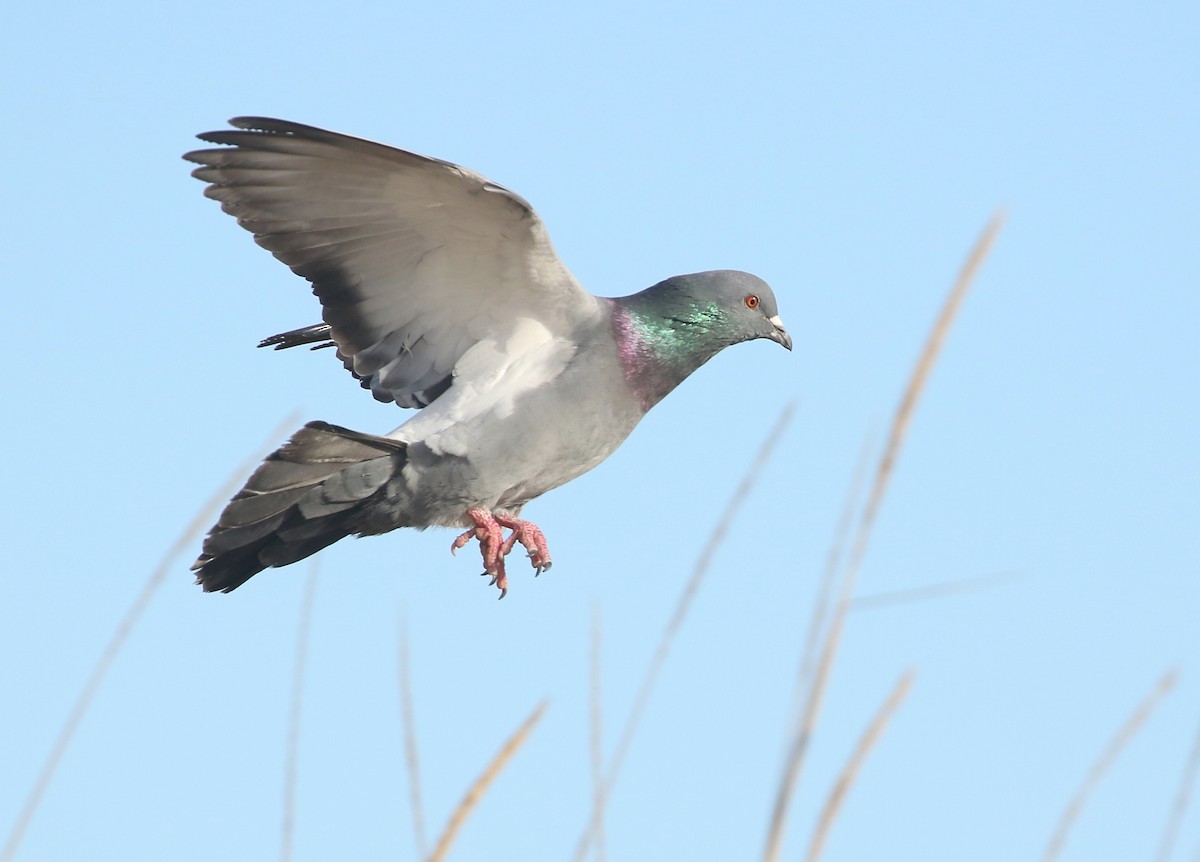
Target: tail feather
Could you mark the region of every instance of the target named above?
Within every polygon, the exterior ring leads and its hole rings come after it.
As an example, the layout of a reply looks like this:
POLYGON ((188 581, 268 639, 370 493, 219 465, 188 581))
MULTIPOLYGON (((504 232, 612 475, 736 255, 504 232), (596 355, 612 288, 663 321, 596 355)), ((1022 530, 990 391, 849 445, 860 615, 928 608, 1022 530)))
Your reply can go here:
POLYGON ((392 458, 380 458, 376 456, 373 460, 358 462, 354 469, 344 469, 323 480, 320 495, 309 494, 299 501, 298 510, 307 519, 323 517, 351 508, 372 495, 391 478, 395 470, 392 458))
POLYGON ((247 493, 248 486, 228 503, 218 521, 218 526, 230 531, 252 526, 276 518, 311 491, 312 483, 304 486, 276 491, 266 491, 254 490, 247 493))
MULTIPOLYGON (((279 529, 286 519, 286 514, 279 514, 273 517, 259 522, 237 527, 223 526, 219 523, 211 529, 204 542, 202 554, 192 566, 193 570, 197 570, 208 562, 234 551, 244 548, 251 543, 267 537, 279 529)), ((215 566, 209 569, 205 576, 216 570, 215 566)))
POLYGON ((400 441, 369 435, 321 422, 311 422, 301 429, 261 464, 227 506, 205 540, 202 552, 192 567, 205 591, 231 591, 267 567, 285 565, 301 560, 353 532, 356 511, 391 479, 405 463, 406 445, 400 441))
POLYGON ((288 565, 300 561, 330 545, 349 534, 348 531, 331 528, 330 532, 310 539, 300 543, 285 543, 277 542, 263 549, 259 554, 259 561, 263 563, 265 567, 276 567, 288 565))
POLYGON ((300 544, 329 532, 330 518, 318 518, 305 521, 301 521, 293 525, 278 528, 277 533, 280 540, 287 544, 300 544))

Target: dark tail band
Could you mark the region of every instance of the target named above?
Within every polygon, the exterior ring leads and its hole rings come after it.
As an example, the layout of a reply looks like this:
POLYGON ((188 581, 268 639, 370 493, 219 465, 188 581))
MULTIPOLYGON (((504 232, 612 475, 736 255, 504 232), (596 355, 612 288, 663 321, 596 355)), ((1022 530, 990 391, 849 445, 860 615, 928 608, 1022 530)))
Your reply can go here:
POLYGON ((269 456, 251 476, 244 487, 233 497, 204 541, 202 553, 192 567, 204 591, 230 592, 267 567, 287 565, 299 561, 353 532, 355 518, 362 506, 402 468, 406 459, 406 443, 366 434, 322 422, 311 422, 295 433, 289 441, 269 456))

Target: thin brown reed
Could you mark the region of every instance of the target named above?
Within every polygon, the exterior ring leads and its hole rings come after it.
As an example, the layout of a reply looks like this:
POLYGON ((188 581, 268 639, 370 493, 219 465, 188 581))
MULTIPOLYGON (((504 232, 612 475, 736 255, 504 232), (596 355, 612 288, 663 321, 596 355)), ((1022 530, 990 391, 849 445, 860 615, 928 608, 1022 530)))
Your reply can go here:
POLYGON ((418 860, 426 857, 428 847, 422 800, 418 746, 416 733, 410 664, 409 640, 406 620, 402 614, 398 627, 398 678, 401 702, 404 743, 410 794, 410 806, 413 823, 413 830, 418 860))
POLYGON ((850 611, 872 610, 892 606, 941 598, 993 587, 1020 577, 1018 572, 998 572, 989 574, 934 583, 906 589, 868 594, 853 597, 849 607, 850 611))
POLYGON ((294 666, 285 755, 283 813, 281 848, 281 862, 290 862, 293 856, 295 803, 297 786, 299 742, 308 647, 310 638, 310 626, 319 565, 314 561, 310 568, 301 609, 294 666))
POLYGON ((863 445, 856 463, 853 478, 845 499, 833 541, 827 554, 819 588, 808 627, 789 718, 789 726, 794 726, 798 722, 801 706, 807 696, 813 675, 820 638, 826 629, 833 591, 838 582, 842 559, 854 515, 858 508, 861 496, 861 488, 866 476, 871 453, 874 449, 873 433, 863 445))
POLYGON ((979 268, 989 252, 1004 221, 1003 214, 998 212, 987 225, 968 257, 927 339, 896 412, 855 535, 850 556, 842 576, 838 598, 811 685, 805 698, 800 723, 794 735, 776 797, 763 857, 768 862, 778 859, 785 830, 787 814, 792 792, 801 772, 808 745, 818 721, 828 681, 840 643, 848 607, 876 517, 881 506, 916 407, 959 309, 979 268))
POLYGON ((1190 753, 1184 767, 1171 811, 1166 822, 1156 858, 1156 862, 1168 862, 1172 855, 1177 839, 1179 828, 1188 807, 1190 796, 1195 784, 1198 771, 1200 771, 1200 727, 1194 737, 1190 753))
POLYGON ((530 733, 543 714, 547 706, 547 702, 541 702, 501 748, 488 766, 469 789, 451 816, 442 835, 429 858, 429 862, 442 862, 445 858, 463 825, 488 788, 516 752, 524 743, 530 733))
POLYGON ((604 782, 601 661, 602 655, 602 623, 599 605, 594 608, 593 616, 590 669, 590 734, 591 764, 593 784, 593 815, 591 829, 597 862, 606 862, 606 852, 604 817, 605 803, 604 782))
POLYGON ((1145 723, 1159 703, 1173 688, 1177 681, 1178 671, 1172 670, 1164 675, 1123 724, 1087 774, 1078 790, 1067 806, 1049 843, 1043 857, 1044 862, 1051 862, 1059 858, 1071 829, 1082 811, 1088 799, 1119 754, 1145 723))
MULTIPOLYGON (((756 483, 761 472, 790 421, 795 409, 795 402, 789 402, 783 409, 774 426, 760 448, 753 463, 733 493, 702 551, 684 588, 675 611, 664 632, 642 682, 614 752, 602 790, 605 799, 610 798, 625 757, 650 698, 673 641, 685 618, 717 551, 727 535, 729 526, 756 483)), ((583 862, 594 838, 590 825, 582 833, 573 858, 574 862, 583 862)))
POLYGON ((906 698, 915 677, 915 670, 911 669, 903 674, 865 731, 827 798, 812 836, 806 862, 818 862, 823 852, 831 828, 841 810, 842 805, 865 760, 883 733, 895 712, 906 698))
MULTIPOLYGON (((79 725, 86 714, 105 676, 152 599, 165 580, 176 557, 198 538, 213 519, 218 509, 232 494, 244 476, 264 455, 266 451, 260 451, 239 466, 205 504, 170 547, 150 575, 101 654, 70 712, 0 854, 0 862, 11 862, 15 855, 65 752, 68 748, 79 725)), ((299 420, 293 413, 277 426, 269 439, 274 442, 299 420)))

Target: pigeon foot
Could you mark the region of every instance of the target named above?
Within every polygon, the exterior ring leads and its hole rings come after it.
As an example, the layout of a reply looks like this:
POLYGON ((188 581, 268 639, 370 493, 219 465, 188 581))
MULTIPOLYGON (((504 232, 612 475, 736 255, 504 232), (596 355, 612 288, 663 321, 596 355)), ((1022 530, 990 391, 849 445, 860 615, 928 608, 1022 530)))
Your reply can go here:
POLYGON ((496 520, 500 525, 513 531, 504 544, 502 555, 507 555, 518 541, 526 549, 532 566, 534 567, 536 576, 551 568, 552 562, 545 537, 541 529, 531 522, 497 515, 496 520))
POLYGON ((495 585, 501 592, 500 599, 504 598, 507 592, 507 579, 504 562, 505 548, 506 544, 501 526, 489 511, 481 508, 473 508, 466 511, 466 516, 473 521, 474 526, 458 536, 452 544, 451 549, 452 554, 469 543, 472 538, 478 539, 485 569, 483 574, 492 576, 491 585, 495 585))
POLYGON ((501 592, 500 599, 507 594, 507 578, 505 566, 505 558, 518 542, 526 549, 536 576, 551 568, 552 562, 544 535, 539 527, 528 521, 503 515, 497 516, 482 508, 477 507, 467 510, 466 515, 475 525, 456 537, 451 547, 452 554, 469 543, 473 539, 478 539, 485 570, 483 574, 492 576, 492 582, 501 592), (502 528, 510 529, 512 533, 505 539, 502 528))

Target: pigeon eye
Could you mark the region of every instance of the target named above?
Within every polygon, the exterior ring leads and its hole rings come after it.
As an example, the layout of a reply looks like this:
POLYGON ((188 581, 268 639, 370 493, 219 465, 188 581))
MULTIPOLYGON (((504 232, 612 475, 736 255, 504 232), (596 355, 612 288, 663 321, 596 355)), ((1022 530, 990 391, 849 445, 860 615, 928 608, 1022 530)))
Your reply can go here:
POLYGON ((758 307, 760 303, 760 298, 755 294, 749 294, 744 298, 744 302, 747 308, 754 309, 758 307))

